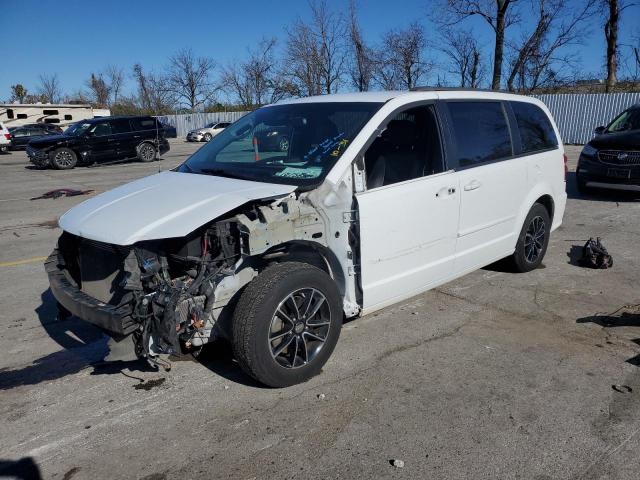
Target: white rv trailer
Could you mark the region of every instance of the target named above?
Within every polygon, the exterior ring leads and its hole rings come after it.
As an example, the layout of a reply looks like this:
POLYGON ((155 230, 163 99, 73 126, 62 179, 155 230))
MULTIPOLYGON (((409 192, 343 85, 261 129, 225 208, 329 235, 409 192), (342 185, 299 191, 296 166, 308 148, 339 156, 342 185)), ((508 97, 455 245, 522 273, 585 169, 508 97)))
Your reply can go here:
POLYGON ((41 104, 0 104, 0 122, 4 123, 8 128, 26 124, 39 123, 48 123, 57 125, 63 129, 67 127, 71 124, 81 120, 90 119, 99 116, 110 116, 109 110, 103 109, 93 109, 89 104, 41 104))

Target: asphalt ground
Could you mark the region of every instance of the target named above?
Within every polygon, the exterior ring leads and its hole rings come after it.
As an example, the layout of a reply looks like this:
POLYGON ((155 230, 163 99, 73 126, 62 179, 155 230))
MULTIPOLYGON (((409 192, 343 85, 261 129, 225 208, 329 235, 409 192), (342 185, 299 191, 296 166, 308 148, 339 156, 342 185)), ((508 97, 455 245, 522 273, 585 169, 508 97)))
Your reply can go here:
MULTIPOLYGON (((491 266, 375 314, 346 323, 336 350, 321 375, 304 384, 284 389, 263 389, 241 373, 227 345, 213 344, 196 360, 189 357, 173 363, 171 372, 155 372, 128 360, 102 362, 109 350, 104 334, 77 319, 58 320, 42 264, 60 234, 56 218, 87 197, 29 200, 55 188, 90 189, 97 193, 177 164, 201 145, 176 141, 160 163, 134 163, 60 171, 30 169, 22 151, 0 157, 0 469, 38 471, 42 478, 73 479, 120 478, 172 479, 177 478, 365 478, 638 479, 640 468, 640 204, 634 196, 608 193, 584 197, 576 193, 573 174, 568 177, 569 198, 562 228, 552 236, 543 268, 527 274, 513 274, 491 266), (586 270, 577 264, 581 244, 600 235, 615 259, 611 270, 586 270), (404 467, 393 466, 393 460, 403 460, 404 467)), ((573 171, 580 147, 566 147, 573 171)))

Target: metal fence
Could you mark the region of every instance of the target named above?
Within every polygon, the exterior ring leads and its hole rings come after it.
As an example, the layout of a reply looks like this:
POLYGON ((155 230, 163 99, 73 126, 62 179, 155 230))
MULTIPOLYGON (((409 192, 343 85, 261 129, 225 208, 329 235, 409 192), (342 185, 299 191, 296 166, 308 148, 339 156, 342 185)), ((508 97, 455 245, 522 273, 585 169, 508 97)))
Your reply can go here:
POLYGON ((185 114, 161 116, 158 117, 161 121, 175 127, 177 132, 177 137, 185 137, 190 130, 201 128, 205 125, 212 122, 234 122, 249 112, 217 112, 215 113, 203 113, 185 114))
POLYGON ((564 144, 585 144, 594 136, 594 128, 606 125, 616 116, 627 108, 640 102, 640 93, 604 93, 600 94, 557 94, 533 95, 544 102, 552 113, 561 135, 564 144))
MULTIPOLYGON (((593 131, 597 126, 606 125, 618 114, 632 105, 640 102, 640 93, 603 93, 599 94, 555 94, 533 95, 545 103, 553 115, 559 129, 563 142, 567 144, 583 144, 589 141, 593 136, 593 131)), ((189 130, 200 128, 211 122, 234 122, 249 112, 219 112, 217 113, 200 113, 181 115, 171 115, 160 117, 163 121, 176 127, 178 137, 184 137, 189 130)))

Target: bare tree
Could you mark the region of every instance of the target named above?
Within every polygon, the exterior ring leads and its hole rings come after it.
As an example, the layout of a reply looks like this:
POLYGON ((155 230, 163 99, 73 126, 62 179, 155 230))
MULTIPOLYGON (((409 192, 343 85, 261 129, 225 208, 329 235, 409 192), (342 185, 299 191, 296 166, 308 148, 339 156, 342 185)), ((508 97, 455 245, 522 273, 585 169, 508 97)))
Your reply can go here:
POLYGON ((248 52, 248 59, 244 62, 232 62, 222 71, 222 83, 224 88, 236 96, 243 108, 250 109, 280 100, 287 94, 287 87, 282 80, 283 76, 279 70, 279 64, 275 57, 276 38, 262 39, 256 47, 248 52))
POLYGON ((172 95, 166 78, 162 76, 151 73, 145 72, 140 64, 136 63, 133 67, 133 76, 137 84, 139 108, 145 113, 152 114, 161 114, 170 113, 173 101, 172 95))
POLYGON ((13 102, 17 101, 19 103, 23 103, 28 94, 27 89, 21 84, 19 83, 11 86, 11 96, 10 101, 13 102))
POLYGON ((109 85, 110 89, 110 98, 109 105, 117 104, 119 99, 120 94, 124 81, 124 74, 123 69, 114 65, 108 65, 105 70, 105 74, 106 80, 109 85))
POLYGON ((96 74, 92 73, 86 84, 90 93, 90 97, 95 105, 101 108, 105 108, 109 104, 109 100, 111 92, 111 87, 105 81, 102 74, 96 74))
POLYGON ((619 59, 619 42, 618 38, 619 32, 619 22, 622 11, 633 4, 621 0, 601 0, 601 12, 605 20, 604 27, 604 31, 606 43, 606 67, 607 71, 606 86, 606 92, 612 91, 617 82, 617 75, 619 59))
POLYGON ((558 53, 564 46, 580 43, 585 31, 578 29, 585 21, 594 14, 596 5, 599 0, 585 0, 578 6, 566 0, 536 0, 534 16, 536 20, 534 29, 528 34, 523 34, 519 43, 513 43, 511 48, 514 52, 507 81, 507 87, 511 92, 515 88, 514 83, 518 80, 518 89, 524 91, 530 91, 540 86, 542 79, 559 81, 558 73, 563 67, 572 63, 573 57, 569 55, 562 56, 558 53))
POLYGON ((299 95, 318 95, 324 93, 336 93, 344 72, 345 60, 345 26, 343 17, 339 14, 329 10, 325 0, 310 0, 309 5, 311 12, 311 21, 307 24, 300 18, 296 19, 293 26, 287 30, 287 46, 285 60, 288 66, 289 75, 299 95))
POLYGON ((444 44, 440 48, 447 58, 449 62, 449 72, 459 78, 458 83, 460 87, 477 88, 483 80, 485 75, 485 71, 484 66, 481 62, 481 53, 480 48, 476 39, 472 32, 464 31, 452 31, 448 30, 443 32, 442 36, 444 44))
POLYGON ((170 63, 167 81, 168 87, 179 103, 186 105, 193 114, 199 106, 203 106, 214 98, 218 89, 213 83, 212 79, 212 75, 215 68, 215 63, 212 59, 205 57, 196 57, 191 49, 182 49, 170 58, 170 63))
POLYGON ((497 90, 501 88, 502 74, 502 68, 504 56, 505 34, 507 28, 519 20, 518 14, 514 12, 512 7, 516 0, 444 0, 445 15, 440 18, 434 18, 435 21, 450 26, 459 22, 469 17, 476 16, 481 18, 490 26, 494 33, 495 40, 493 74, 492 77, 492 89, 497 90))
POLYGON ((45 100, 45 102, 50 103, 59 103, 61 100, 62 92, 58 76, 54 73, 55 74, 43 74, 39 76, 39 83, 38 90, 40 94, 45 100))
POLYGON ((373 77, 375 62, 373 50, 365 44, 357 16, 356 0, 349 0, 349 7, 350 14, 349 23, 350 58, 349 67, 349 73, 353 86, 359 91, 368 91, 373 77))
POLYGON ((417 85, 433 65, 424 60, 424 50, 426 46, 425 32, 420 24, 413 22, 406 29, 392 30, 386 33, 383 38, 382 50, 378 57, 378 67, 376 71, 378 82, 384 88, 392 86, 410 89, 417 85))

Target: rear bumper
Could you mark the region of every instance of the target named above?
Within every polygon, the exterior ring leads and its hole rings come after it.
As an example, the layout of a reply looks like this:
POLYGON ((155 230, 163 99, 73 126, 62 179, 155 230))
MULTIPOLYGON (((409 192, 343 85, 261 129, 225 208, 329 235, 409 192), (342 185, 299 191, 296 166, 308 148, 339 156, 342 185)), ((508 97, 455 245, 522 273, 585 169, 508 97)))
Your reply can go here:
POLYGON ((45 262, 44 266, 48 276, 51 290, 57 301, 66 309, 74 315, 87 322, 97 326, 112 334, 122 336, 130 334, 138 328, 139 324, 133 320, 131 305, 127 304, 119 306, 106 304, 82 292, 70 278, 64 269, 64 264, 56 248, 45 262))

